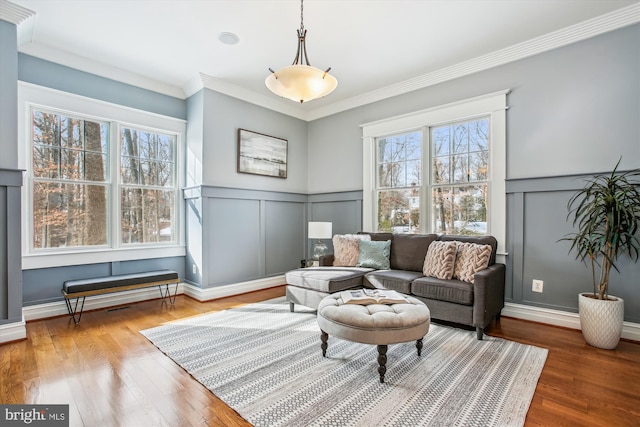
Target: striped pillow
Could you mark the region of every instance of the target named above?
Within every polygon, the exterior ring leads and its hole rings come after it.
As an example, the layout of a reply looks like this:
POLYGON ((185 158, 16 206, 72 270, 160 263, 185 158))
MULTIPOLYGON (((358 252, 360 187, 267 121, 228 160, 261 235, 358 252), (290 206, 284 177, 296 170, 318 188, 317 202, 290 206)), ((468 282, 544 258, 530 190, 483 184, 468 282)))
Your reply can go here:
POLYGON ((482 245, 473 243, 461 242, 457 242, 457 252, 453 277, 454 278, 470 283, 474 283, 474 277, 475 273, 488 267, 489 261, 492 251, 491 245, 482 245))
POLYGON ((451 279, 453 276, 456 257, 456 250, 457 246, 455 241, 434 241, 429 245, 423 267, 423 274, 426 276, 435 277, 441 279, 451 279))

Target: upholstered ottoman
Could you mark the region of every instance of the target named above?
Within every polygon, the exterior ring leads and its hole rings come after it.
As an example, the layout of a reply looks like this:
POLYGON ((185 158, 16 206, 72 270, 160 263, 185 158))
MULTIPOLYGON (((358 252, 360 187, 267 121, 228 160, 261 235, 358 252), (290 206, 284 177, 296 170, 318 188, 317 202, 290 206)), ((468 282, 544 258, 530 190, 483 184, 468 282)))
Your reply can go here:
POLYGON ((387 349, 389 344, 401 343, 415 341, 419 357, 423 346, 423 337, 427 334, 430 324, 430 311, 424 303, 413 297, 407 295, 407 303, 391 304, 374 304, 364 305, 343 303, 340 292, 325 297, 318 306, 317 317, 318 324, 321 330, 321 346, 323 354, 326 358, 329 335, 355 342, 377 345, 380 381, 383 384, 386 371, 387 349))

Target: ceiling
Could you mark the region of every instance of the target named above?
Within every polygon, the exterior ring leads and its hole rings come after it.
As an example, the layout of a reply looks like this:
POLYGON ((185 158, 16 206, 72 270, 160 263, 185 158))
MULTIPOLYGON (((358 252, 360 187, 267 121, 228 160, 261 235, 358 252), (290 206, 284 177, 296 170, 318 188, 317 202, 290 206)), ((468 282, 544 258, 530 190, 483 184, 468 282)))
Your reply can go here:
POLYGON ((293 62, 297 45, 296 31, 300 25, 300 2, 296 0, 30 0, 0 0, 3 6, 25 8, 25 18, 19 25, 19 51, 76 68, 183 98, 205 86, 295 115, 320 116, 376 98, 381 99, 421 85, 433 84, 447 77, 504 61, 500 56, 517 58, 555 47, 556 39, 575 41, 585 37, 570 29, 607 16, 608 25, 621 26, 640 21, 640 2, 635 0, 307 0, 304 4, 304 25, 307 30, 307 52, 312 65, 322 69, 333 67, 331 72, 338 80, 338 88, 327 97, 301 105, 276 97, 263 84, 270 67, 276 70, 293 62), (220 32, 234 32, 241 40, 235 45, 222 44, 217 38, 220 32))

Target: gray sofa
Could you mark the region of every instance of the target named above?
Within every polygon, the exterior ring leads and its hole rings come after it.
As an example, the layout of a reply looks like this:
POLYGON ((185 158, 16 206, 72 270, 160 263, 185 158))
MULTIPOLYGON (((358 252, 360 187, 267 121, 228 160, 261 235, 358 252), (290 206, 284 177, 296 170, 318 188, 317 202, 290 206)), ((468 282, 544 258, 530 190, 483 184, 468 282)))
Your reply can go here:
POLYGON ((344 290, 364 287, 371 288, 392 289, 415 297, 426 303, 430 310, 432 319, 475 327, 478 340, 482 339, 486 327, 495 319, 499 318, 501 310, 504 306, 505 272, 505 264, 495 263, 497 244, 496 238, 489 236, 475 237, 447 235, 425 234, 359 233, 370 235, 371 240, 378 241, 391 240, 390 257, 390 269, 386 270, 358 267, 333 267, 333 255, 322 257, 318 267, 296 269, 286 273, 286 297, 290 304, 290 308, 293 312, 295 303, 316 309, 323 298, 332 293, 344 290), (429 244, 436 240, 445 241, 456 241, 490 245, 492 249, 488 267, 474 274, 474 283, 469 283, 454 279, 441 279, 425 276, 422 271, 429 244))

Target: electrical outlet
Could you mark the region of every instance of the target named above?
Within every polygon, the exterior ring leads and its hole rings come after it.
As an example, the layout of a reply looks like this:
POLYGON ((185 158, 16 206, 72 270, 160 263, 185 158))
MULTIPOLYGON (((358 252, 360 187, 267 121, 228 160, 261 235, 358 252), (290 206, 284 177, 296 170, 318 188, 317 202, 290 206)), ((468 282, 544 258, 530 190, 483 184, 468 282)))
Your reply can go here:
POLYGON ((532 282, 532 291, 535 292, 542 293, 543 291, 543 286, 544 282, 542 280, 534 279, 532 282))
POLYGON ((196 274, 197 272, 197 268, 196 264, 193 264, 192 268, 193 274, 196 274))

